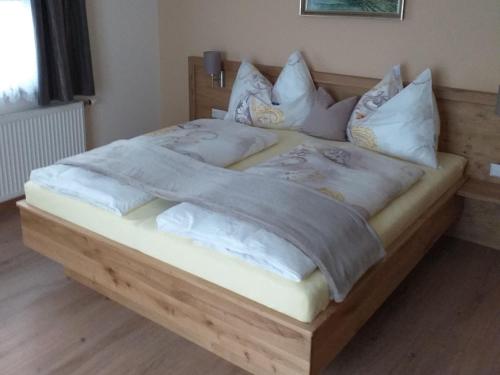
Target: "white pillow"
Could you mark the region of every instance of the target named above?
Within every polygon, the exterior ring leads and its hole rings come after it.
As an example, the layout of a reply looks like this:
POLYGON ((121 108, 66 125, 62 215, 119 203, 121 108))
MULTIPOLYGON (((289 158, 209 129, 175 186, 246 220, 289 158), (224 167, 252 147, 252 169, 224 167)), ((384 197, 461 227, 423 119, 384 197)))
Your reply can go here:
POLYGON ((276 82, 272 91, 272 101, 279 104, 292 103, 309 95, 314 97, 316 92, 315 85, 313 81, 308 67, 302 55, 299 51, 294 51, 289 57, 287 63, 283 69, 276 82))
POLYGON ((300 128, 310 111, 314 102, 315 86, 307 66, 300 52, 296 51, 290 56, 274 87, 253 65, 247 62, 242 63, 233 86, 228 113, 225 118, 251 125, 269 128, 300 128))
POLYGON ((244 61, 239 68, 237 76, 234 82, 230 99, 228 111, 225 117, 225 120, 232 120, 251 125, 251 118, 248 109, 247 102, 247 98, 252 95, 262 100, 267 101, 271 98, 273 86, 266 77, 263 76, 251 63, 244 61))
MULTIPOLYGON (((392 67, 390 71, 386 75, 381 82, 380 82, 374 87, 363 95, 355 107, 348 125, 348 137, 350 127, 358 125, 365 119, 376 112, 379 108, 402 90, 403 86, 400 70, 400 66, 397 65, 392 67)), ((349 139, 352 142, 351 136, 349 139)))
POLYGON ((413 82, 400 92, 363 118, 354 117, 348 129, 349 138, 354 144, 406 160, 434 168, 438 167, 437 150, 440 127, 439 114, 435 97, 432 90, 432 75, 430 69, 427 69, 413 82))

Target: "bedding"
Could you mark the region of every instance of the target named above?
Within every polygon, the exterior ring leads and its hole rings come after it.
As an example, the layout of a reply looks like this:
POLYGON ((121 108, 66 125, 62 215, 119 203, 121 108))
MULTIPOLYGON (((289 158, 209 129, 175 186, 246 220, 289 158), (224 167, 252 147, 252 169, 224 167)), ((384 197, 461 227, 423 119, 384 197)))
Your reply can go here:
MULTIPOLYGON (((27 202, 32 206, 100 235, 141 252, 158 260, 190 273, 300 321, 310 322, 329 304, 329 292, 326 282, 321 273, 317 270, 300 282, 291 281, 237 258, 209 249, 191 240, 170 234, 159 232, 156 227, 156 217, 173 205, 161 199, 156 199, 122 217, 118 216, 79 200, 45 188, 33 182, 28 182, 25 187, 27 202)), ((432 206, 442 194, 457 182, 463 174, 465 159, 459 156, 439 153, 439 169, 424 168, 426 172, 422 179, 407 192, 392 202, 369 221, 387 248, 414 223, 416 219, 432 206)), ((243 170, 290 150, 312 138, 304 134, 292 131, 272 131, 279 136, 279 143, 230 167, 233 169, 243 170)), ((330 144, 337 144, 336 142, 324 141, 330 144)))
MULTIPOLYGON (((355 208, 366 218, 372 217, 395 198, 407 190, 423 176, 422 168, 347 144, 332 144, 316 141, 309 141, 288 152, 248 169, 247 172, 271 178, 280 178, 298 183, 314 189, 329 197, 339 200, 355 208)), ((167 210, 157 217, 158 229, 191 239, 213 249, 231 254, 291 280, 299 281, 304 279, 316 269, 315 264, 295 246, 257 225, 206 209, 190 203, 182 203, 167 210)), ((372 264, 383 258, 384 252, 374 251, 368 262, 372 264)))
POLYGON ((272 97, 272 84, 254 65, 247 61, 243 61, 240 66, 235 80, 233 84, 228 110, 225 117, 226 120, 232 120, 243 124, 252 125, 252 120, 250 115, 247 101, 250 96, 266 101, 268 98, 272 97))
POLYGON ((423 170, 415 165, 398 160, 345 143, 338 143, 333 146, 327 143, 319 141, 308 141, 288 152, 257 165, 246 171, 264 176, 281 178, 307 186, 335 199, 350 205, 366 218, 371 217, 377 213, 395 198, 405 192, 423 176, 423 170))
POLYGON ((104 209, 118 215, 124 215, 152 200, 155 197, 148 193, 103 175, 77 167, 58 164, 34 170, 30 173, 30 180, 40 185, 62 194, 74 197, 100 208, 104 209))
POLYGON ((355 107, 351 116, 348 126, 349 141, 354 142, 352 131, 352 127, 358 126, 366 119, 375 113, 387 102, 401 91, 403 90, 403 82, 402 82, 400 65, 394 65, 391 69, 378 84, 363 95, 355 107))
POLYGON ((276 135, 266 130, 245 126, 230 120, 200 119, 183 124, 173 128, 167 128, 163 130, 134 138, 136 140, 163 147, 205 163, 215 166, 224 167, 244 159, 276 143, 277 139, 276 135))
POLYGON ((375 90, 365 95, 361 100, 361 105, 355 112, 348 128, 349 140, 357 145, 406 160, 433 168, 437 168, 437 159, 436 155, 440 130, 440 120, 436 100, 432 88, 432 76, 431 71, 427 69, 405 88, 400 91, 395 72, 391 74, 382 83, 382 91, 375 90), (391 91, 389 82, 395 82, 391 91))
POLYGON ((306 254, 291 243, 269 231, 263 229, 259 226, 244 220, 237 220, 233 217, 209 210, 190 203, 180 203, 159 214, 156 220, 159 231, 179 236, 191 240, 200 245, 238 258, 289 280, 298 282, 308 277, 317 267, 306 254))
MULTIPOLYGON (((224 167, 239 161, 276 143, 277 139, 276 135, 264 130, 250 127, 224 120, 207 120, 193 121, 134 138, 140 141, 164 147, 212 165, 224 167)), ((32 171, 29 179, 41 185, 67 195, 75 197, 101 208, 106 209, 118 215, 124 215, 153 199, 153 195, 144 192, 103 175, 72 166, 54 165, 32 171)))
POLYGON ((243 62, 240 67, 235 81, 233 85, 228 112, 225 119, 234 120, 249 125, 267 128, 284 128, 297 129, 301 126, 313 106, 315 91, 315 86, 306 63, 300 52, 296 51, 289 58, 274 86, 249 62, 243 62))
POLYGON ((362 215, 350 206, 307 187, 296 183, 277 178, 271 178, 257 174, 234 171, 212 166, 163 147, 136 139, 127 141, 117 141, 100 148, 61 160, 59 164, 81 167, 116 179, 166 200, 196 204, 204 208, 231 216, 238 220, 245 220, 275 234, 296 246, 310 258, 322 272, 329 285, 331 299, 342 302, 355 283, 383 254, 383 248, 379 239, 362 215))
POLYGON ((354 108, 358 101, 359 97, 351 97, 337 103, 324 88, 320 87, 316 94, 314 104, 309 114, 301 128, 301 131, 312 136, 331 140, 342 141, 346 141, 346 130, 349 120, 354 108))

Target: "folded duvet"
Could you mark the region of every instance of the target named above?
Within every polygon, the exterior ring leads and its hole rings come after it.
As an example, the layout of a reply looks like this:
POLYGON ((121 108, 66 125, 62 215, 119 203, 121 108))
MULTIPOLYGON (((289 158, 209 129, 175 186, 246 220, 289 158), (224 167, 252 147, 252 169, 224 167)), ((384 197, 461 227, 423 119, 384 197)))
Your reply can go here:
MULTIPOLYGON (((298 146, 289 152, 273 158, 245 171, 271 178, 279 178, 295 182, 312 188, 332 199, 339 200, 350 205, 366 218, 373 216, 422 177, 423 172, 419 167, 370 151, 355 147, 347 143, 339 143, 334 146, 320 142, 311 142, 298 146)), ((316 269, 316 265, 303 253, 297 247, 257 225, 241 220, 188 203, 182 203, 167 210, 157 217, 158 229, 191 239, 213 249, 230 254, 290 280, 299 281, 305 278, 316 269)))
POLYGON ((242 160, 277 143, 278 136, 267 130, 248 126, 232 121, 212 119, 202 119, 186 123, 173 128, 169 128, 153 133, 134 138, 135 140, 167 148, 178 153, 183 154, 197 160, 214 166, 225 167, 242 160))
POLYGON ((47 167, 38 169, 31 171, 30 180, 42 186, 61 194, 73 197, 118 215, 124 215, 152 200, 153 196, 148 193, 135 188, 103 175, 77 167, 62 165, 54 165, 47 167))
POLYGON ((213 211, 204 208, 190 203, 181 203, 166 211, 157 217, 157 226, 158 230, 191 239, 204 246, 242 259, 258 267, 269 271, 290 280, 299 281, 311 274, 317 267, 303 252, 289 242, 255 224, 213 211))
MULTIPOLYGON (((266 130, 255 128, 229 121, 207 119, 194 121, 135 138, 142 142, 167 148, 211 165, 224 167, 237 162, 270 146, 277 142, 277 136, 266 130)), ((124 215, 152 200, 153 196, 139 189, 135 188, 104 175, 73 166, 59 165, 55 165, 32 171, 30 180, 40 185, 63 194, 77 198, 95 206, 105 209, 119 215, 124 215)))

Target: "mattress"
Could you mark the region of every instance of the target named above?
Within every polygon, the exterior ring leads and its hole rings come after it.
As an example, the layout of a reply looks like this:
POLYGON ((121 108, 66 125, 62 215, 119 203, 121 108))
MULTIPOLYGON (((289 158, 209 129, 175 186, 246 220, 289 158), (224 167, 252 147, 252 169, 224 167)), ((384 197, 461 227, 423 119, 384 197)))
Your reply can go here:
MULTIPOLYGON (((31 205, 77 225, 204 279, 300 321, 311 322, 329 303, 329 291, 326 281, 320 272, 316 271, 307 278, 299 282, 291 281, 252 265, 244 261, 199 245, 190 240, 160 232, 156 228, 156 217, 172 205, 168 202, 156 199, 122 217, 116 215, 73 198, 51 191, 32 182, 28 182, 25 187, 26 200, 31 205)), ((426 174, 417 184, 371 219, 370 223, 387 248, 406 230, 410 228, 415 219, 427 210, 451 187, 462 177, 466 162, 464 158, 455 155, 439 153, 440 168, 436 169, 424 168, 426 174)), ((289 150, 312 137, 292 131, 276 130, 280 140, 276 145, 234 165, 230 168, 241 170, 257 164, 274 156, 289 150)))

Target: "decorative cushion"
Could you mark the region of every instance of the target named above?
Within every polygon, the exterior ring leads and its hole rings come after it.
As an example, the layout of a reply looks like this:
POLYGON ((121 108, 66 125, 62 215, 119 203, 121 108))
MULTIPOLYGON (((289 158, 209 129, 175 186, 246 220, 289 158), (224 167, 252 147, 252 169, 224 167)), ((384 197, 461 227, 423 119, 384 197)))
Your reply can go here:
POLYGON ((228 113, 225 118, 251 125, 269 128, 293 128, 298 130, 311 110, 314 101, 315 87, 308 68, 300 52, 294 52, 289 58, 274 87, 252 64, 245 62, 241 66, 233 86, 228 113))
POLYGON ((358 101, 358 97, 352 97, 335 104, 334 100, 326 90, 320 87, 316 93, 314 105, 308 117, 307 117, 301 130, 305 133, 317 137, 331 140, 342 141, 346 141, 346 129, 353 110, 358 101))
POLYGON ((370 108, 365 117, 354 114, 348 129, 349 139, 356 145, 430 167, 437 168, 438 164, 436 156, 440 129, 440 120, 435 97, 432 90, 432 74, 428 68, 418 78, 399 93, 373 110, 368 106, 364 106, 363 109, 370 108))

